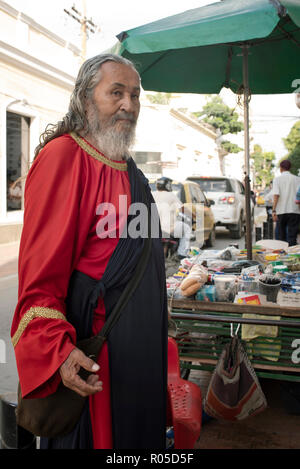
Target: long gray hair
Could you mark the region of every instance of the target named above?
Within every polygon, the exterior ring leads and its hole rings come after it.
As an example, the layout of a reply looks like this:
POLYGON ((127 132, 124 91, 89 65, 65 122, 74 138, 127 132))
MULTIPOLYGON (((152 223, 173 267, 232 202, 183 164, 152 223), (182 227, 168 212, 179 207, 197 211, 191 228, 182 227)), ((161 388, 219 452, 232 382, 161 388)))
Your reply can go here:
POLYGON ((105 53, 89 59, 83 63, 80 69, 76 80, 74 89, 71 95, 68 111, 61 121, 56 124, 48 124, 45 130, 40 136, 39 143, 35 150, 34 159, 44 146, 50 141, 66 133, 75 132, 82 132, 86 136, 89 132, 89 124, 85 113, 87 101, 92 98, 94 90, 101 79, 101 73, 100 66, 106 62, 110 61, 126 65, 131 67, 136 71, 134 64, 130 61, 118 55, 105 53))

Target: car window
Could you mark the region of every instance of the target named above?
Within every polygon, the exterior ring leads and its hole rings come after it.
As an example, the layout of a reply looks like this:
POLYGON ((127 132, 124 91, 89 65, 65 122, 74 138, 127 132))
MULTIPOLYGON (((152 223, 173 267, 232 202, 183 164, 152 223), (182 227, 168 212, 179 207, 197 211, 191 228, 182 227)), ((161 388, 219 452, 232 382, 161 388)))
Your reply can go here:
POLYGON ((192 185, 189 185, 188 184, 191 195, 191 199, 193 203, 200 203, 204 204, 206 203, 206 199, 202 191, 199 186, 191 184, 192 185))
POLYGON ((204 194, 200 188, 199 186, 197 187, 195 187, 195 189, 198 195, 198 198, 200 202, 205 204, 206 203, 206 199, 204 194))
POLYGON ((194 203, 198 203, 200 202, 197 191, 195 190, 196 188, 191 184, 189 184, 188 187, 190 192, 191 198, 191 202, 194 203))
POLYGON ((210 206, 210 202, 209 204, 207 197, 206 199, 206 196, 202 190, 201 190, 199 186, 199 189, 202 195, 204 203, 206 206, 210 206))
MULTIPOLYGON (((182 183, 172 183, 172 191, 179 199, 182 203, 185 203, 186 201, 185 193, 184 191, 184 187, 182 183)), ((149 185, 152 192, 157 191, 156 182, 150 182, 149 185)))
POLYGON ((183 184, 179 183, 172 183, 172 191, 179 199, 182 203, 184 203, 186 202, 185 191, 184 193, 184 188, 183 184))
POLYGON ((184 186, 182 184, 181 190, 181 194, 180 199, 183 204, 186 203, 187 199, 186 200, 186 195, 184 186))
POLYGON ((194 178, 190 180, 192 180, 200 185, 200 188, 205 192, 233 192, 230 180, 225 178, 224 179, 220 178, 194 178))
POLYGON ((239 191, 240 193, 244 195, 245 194, 245 190, 243 184, 239 181, 238 180, 238 185, 240 190, 239 191))

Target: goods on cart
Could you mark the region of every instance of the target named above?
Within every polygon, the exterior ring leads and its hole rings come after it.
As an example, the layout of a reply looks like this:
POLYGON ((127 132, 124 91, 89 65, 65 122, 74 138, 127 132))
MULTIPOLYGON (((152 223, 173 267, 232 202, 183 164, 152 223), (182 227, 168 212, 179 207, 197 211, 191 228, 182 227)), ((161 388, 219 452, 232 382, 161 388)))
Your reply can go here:
POLYGON ((284 305, 291 304, 300 304, 300 246, 287 247, 280 244, 268 243, 266 239, 263 245, 257 244, 253 246, 253 260, 246 259, 247 251, 243 249, 240 250, 233 246, 220 250, 201 250, 192 246, 189 256, 181 261, 176 273, 167 279, 167 285, 168 297, 176 299, 193 299, 208 302, 221 302, 247 304, 264 304, 272 302, 284 305))
POLYGON ((233 302, 236 294, 236 277, 232 275, 215 275, 214 279, 214 283, 216 288, 216 293, 217 301, 226 302, 233 302))
POLYGON ((167 280, 169 306, 173 321, 176 325, 175 338, 179 345, 181 366, 185 372, 196 370, 207 374, 209 378, 225 345, 231 340, 234 324, 238 325, 235 332, 241 339, 258 376, 264 378, 280 379, 300 382, 300 250, 300 246, 286 247, 265 244, 253 246, 253 260, 248 260, 246 251, 230 247, 221 251, 193 249, 188 257, 180 262, 176 274, 167 280), (183 295, 180 286, 195 264, 207 269, 207 280, 197 291, 189 296, 183 295))
POLYGON ((195 294, 206 282, 208 278, 208 270, 202 265, 196 264, 191 267, 190 271, 186 277, 182 281, 180 287, 181 291, 184 296, 190 296, 195 294))
POLYGON ((277 299, 277 296, 281 285, 281 281, 278 277, 274 276, 261 276, 259 279, 259 289, 261 293, 266 295, 268 301, 276 303, 277 299))

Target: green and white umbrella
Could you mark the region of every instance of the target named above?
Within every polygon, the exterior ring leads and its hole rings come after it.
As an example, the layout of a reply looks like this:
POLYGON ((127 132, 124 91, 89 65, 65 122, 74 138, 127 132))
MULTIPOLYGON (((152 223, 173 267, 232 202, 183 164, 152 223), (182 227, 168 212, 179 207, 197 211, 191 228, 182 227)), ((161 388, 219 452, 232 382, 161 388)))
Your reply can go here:
POLYGON ((121 33, 117 36, 119 41, 111 51, 132 60, 136 65, 141 77, 144 90, 184 93, 219 93, 224 86, 236 93, 242 93, 244 97, 246 218, 247 222, 246 240, 248 252, 248 258, 252 259, 249 164, 249 111, 248 104, 250 94, 274 94, 295 92, 300 86, 300 0, 224 0, 224 1, 187 11, 121 33))

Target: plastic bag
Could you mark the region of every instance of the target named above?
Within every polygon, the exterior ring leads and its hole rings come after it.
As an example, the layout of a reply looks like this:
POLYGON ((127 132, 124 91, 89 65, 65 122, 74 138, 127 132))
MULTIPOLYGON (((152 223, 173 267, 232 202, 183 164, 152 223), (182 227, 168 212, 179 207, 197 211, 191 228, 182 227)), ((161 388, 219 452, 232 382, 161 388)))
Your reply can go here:
POLYGON ((207 282, 208 276, 208 271, 203 265, 195 264, 191 269, 188 275, 182 282, 180 287, 181 293, 185 296, 189 296, 193 295, 207 282))

